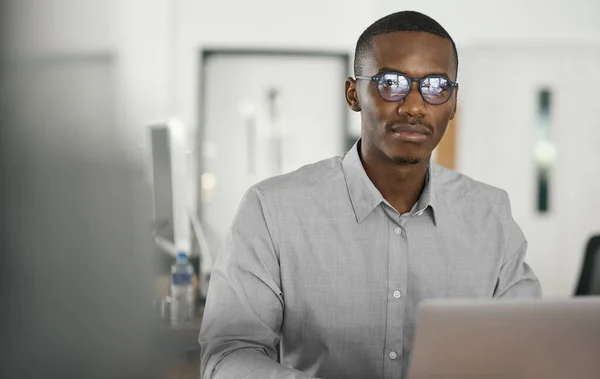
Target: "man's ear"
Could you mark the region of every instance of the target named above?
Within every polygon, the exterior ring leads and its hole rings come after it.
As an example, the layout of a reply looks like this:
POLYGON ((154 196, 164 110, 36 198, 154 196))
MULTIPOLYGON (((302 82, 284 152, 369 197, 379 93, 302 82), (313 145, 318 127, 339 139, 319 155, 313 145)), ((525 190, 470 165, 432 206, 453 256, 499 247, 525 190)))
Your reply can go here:
POLYGON ((357 83, 355 79, 351 77, 347 77, 345 84, 345 97, 349 108, 356 112, 360 112, 361 109, 358 97, 357 88, 357 83))
POLYGON ((452 109, 451 112, 450 116, 450 120, 454 119, 455 115, 456 115, 458 100, 458 86, 455 90, 452 109))

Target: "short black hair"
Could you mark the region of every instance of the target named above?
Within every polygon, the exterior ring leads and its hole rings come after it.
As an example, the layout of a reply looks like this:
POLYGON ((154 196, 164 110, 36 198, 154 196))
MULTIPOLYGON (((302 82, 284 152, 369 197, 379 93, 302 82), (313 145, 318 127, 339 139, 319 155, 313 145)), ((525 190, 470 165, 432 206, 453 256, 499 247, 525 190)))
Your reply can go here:
POLYGON ((404 31, 413 31, 430 33, 441 37, 451 41, 455 58, 456 71, 458 71, 458 55, 456 46, 454 41, 446 30, 436 21, 427 15, 414 11, 400 11, 381 18, 368 27, 360 36, 356 44, 354 60, 354 75, 363 75, 363 63, 370 50, 370 45, 373 37, 382 34, 404 31))

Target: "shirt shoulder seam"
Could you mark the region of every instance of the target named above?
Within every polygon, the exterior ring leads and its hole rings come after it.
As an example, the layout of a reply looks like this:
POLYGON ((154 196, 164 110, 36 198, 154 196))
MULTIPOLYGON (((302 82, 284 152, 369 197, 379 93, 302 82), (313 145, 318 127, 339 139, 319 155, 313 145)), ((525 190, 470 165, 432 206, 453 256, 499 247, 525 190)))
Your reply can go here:
MULTIPOLYGON (((258 196, 260 205, 264 216, 265 221, 265 225, 272 245, 278 260, 280 259, 280 247, 279 242, 280 240, 279 235, 275 236, 273 234, 273 226, 279 224, 273 218, 271 214, 268 206, 268 202, 265 195, 263 191, 260 187, 256 186, 254 188, 258 196)), ((276 229, 277 233, 275 234, 280 234, 280 229, 276 229)))

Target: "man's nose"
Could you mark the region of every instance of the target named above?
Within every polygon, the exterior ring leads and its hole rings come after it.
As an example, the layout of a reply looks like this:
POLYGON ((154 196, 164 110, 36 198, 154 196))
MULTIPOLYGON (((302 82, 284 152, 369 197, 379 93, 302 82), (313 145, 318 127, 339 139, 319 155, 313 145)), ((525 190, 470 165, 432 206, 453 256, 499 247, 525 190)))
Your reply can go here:
POLYGON ((407 96, 399 102, 397 111, 399 115, 404 113, 409 115, 412 117, 416 117, 423 116, 425 113, 426 104, 421 95, 418 82, 411 82, 411 88, 407 96))

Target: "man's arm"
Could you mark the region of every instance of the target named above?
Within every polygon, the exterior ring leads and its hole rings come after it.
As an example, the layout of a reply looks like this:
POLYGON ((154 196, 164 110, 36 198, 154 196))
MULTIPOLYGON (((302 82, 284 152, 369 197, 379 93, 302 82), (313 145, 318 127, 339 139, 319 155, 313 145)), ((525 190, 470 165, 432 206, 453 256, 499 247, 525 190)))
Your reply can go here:
POLYGON ((541 284, 529 265, 525 261, 527 249, 527 241, 521 229, 513 219, 509 197, 507 193, 503 191, 502 206, 504 213, 506 250, 494 293, 494 299, 509 298, 538 298, 542 296, 541 284))
POLYGON ((265 212, 262 194, 258 188, 253 188, 246 193, 240 205, 222 250, 218 256, 212 272, 199 339, 201 347, 201 371, 203 379, 252 379, 309 379, 309 376, 299 371, 287 368, 276 362, 277 352, 276 347, 280 340, 280 332, 283 316, 283 295, 281 290, 279 260, 271 233, 274 220, 265 212))

